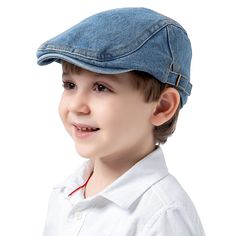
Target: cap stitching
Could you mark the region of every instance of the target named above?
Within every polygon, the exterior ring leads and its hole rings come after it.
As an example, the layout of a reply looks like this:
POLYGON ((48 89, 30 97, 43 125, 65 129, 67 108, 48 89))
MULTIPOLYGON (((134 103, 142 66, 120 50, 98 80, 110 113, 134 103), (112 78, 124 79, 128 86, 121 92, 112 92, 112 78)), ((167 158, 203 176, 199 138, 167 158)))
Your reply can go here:
MULTIPOLYGON (((151 38, 162 30, 170 25, 173 25, 173 23, 170 23, 170 20, 162 20, 164 21, 160 22, 154 24, 143 32, 136 40, 136 44, 135 48, 123 54, 116 56, 112 56, 108 59, 109 58, 98 58, 98 54, 96 57, 88 55, 88 52, 87 55, 79 53, 79 51, 84 51, 82 50, 89 52, 89 50, 79 49, 75 49, 71 48, 71 50, 67 50, 71 47, 66 48, 64 47, 56 47, 53 45, 47 44, 47 47, 45 44, 41 46, 38 50, 43 52, 45 53, 56 52, 54 51, 65 53, 76 56, 77 57, 81 57, 87 59, 91 59, 102 62, 115 60, 120 58, 125 57, 133 53, 139 49, 141 47, 151 38), (161 28, 156 29, 157 25, 161 28), (160 27, 160 23, 164 24, 160 27), (148 33, 148 38, 145 34, 147 35, 148 33)), ((110 54, 114 54, 118 51, 122 51, 122 48, 121 48, 116 49, 116 50, 108 52, 106 56, 110 54)), ((132 44, 130 42, 130 44, 123 47, 123 48, 123 52, 125 48, 130 48, 128 47, 132 44)), ((176 27, 183 29, 180 26, 176 25, 176 27)), ((94 53, 95 54, 92 50, 90 53, 94 53)), ((102 55, 101 53, 100 56, 102 55)), ((172 58, 173 60, 173 55, 172 58)))
POLYGON ((170 66, 170 71, 171 69, 171 68, 173 65, 174 59, 172 50, 170 40, 169 29, 168 25, 169 26, 168 24, 166 28, 167 34, 167 39, 168 45, 172 60, 172 62, 170 66))

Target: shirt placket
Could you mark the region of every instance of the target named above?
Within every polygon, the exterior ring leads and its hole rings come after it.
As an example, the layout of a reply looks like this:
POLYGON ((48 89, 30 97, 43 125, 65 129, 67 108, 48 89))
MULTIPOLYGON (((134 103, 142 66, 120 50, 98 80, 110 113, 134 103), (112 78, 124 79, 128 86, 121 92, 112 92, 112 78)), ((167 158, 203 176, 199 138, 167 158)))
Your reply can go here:
POLYGON ((77 210, 72 216, 68 217, 68 219, 66 221, 65 228, 64 226, 64 231, 62 235, 65 236, 76 236, 80 235, 81 230, 85 221, 86 215, 86 213, 81 211, 79 211, 77 210))

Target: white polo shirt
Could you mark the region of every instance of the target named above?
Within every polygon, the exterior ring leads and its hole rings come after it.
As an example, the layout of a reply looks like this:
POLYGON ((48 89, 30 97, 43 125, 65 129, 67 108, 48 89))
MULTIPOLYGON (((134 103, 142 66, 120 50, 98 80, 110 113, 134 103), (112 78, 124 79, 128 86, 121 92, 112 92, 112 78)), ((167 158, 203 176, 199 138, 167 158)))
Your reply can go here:
POLYGON ((89 177, 93 169, 92 162, 88 160, 71 176, 64 182, 54 188, 50 197, 47 218, 43 236, 205 236, 204 232, 195 208, 189 197, 174 177, 168 173, 163 154, 161 148, 158 148, 137 163, 109 186, 99 193, 84 200, 84 188, 79 189, 70 196, 67 196, 80 186, 84 184, 89 177))

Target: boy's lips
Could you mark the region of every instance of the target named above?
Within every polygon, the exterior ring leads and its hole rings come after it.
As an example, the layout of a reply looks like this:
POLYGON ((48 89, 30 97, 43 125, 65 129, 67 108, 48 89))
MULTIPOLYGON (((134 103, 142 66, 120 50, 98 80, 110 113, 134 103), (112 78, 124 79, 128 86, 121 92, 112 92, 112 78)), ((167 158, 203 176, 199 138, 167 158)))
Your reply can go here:
POLYGON ((75 136, 76 137, 80 139, 84 139, 92 136, 98 132, 95 132, 100 130, 100 129, 90 125, 78 123, 74 124, 73 123, 74 129, 74 131, 73 132, 75 136))

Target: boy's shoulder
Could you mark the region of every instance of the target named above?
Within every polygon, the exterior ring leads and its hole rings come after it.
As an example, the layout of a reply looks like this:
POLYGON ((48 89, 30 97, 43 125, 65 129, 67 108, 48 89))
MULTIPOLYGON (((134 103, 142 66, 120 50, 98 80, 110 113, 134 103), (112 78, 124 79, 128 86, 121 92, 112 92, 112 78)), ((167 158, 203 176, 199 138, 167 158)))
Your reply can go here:
MULTIPOLYGON (((166 176, 160 181, 154 184, 142 198, 139 203, 146 212, 146 215, 148 215, 148 219, 145 224, 143 234, 150 234, 156 235, 159 231, 164 232, 169 235, 185 235, 204 236, 205 234, 199 217, 196 209, 192 201, 188 195, 176 179, 175 177, 170 174, 166 176)), ((142 214, 142 217, 145 217, 144 214, 142 214)))
POLYGON ((190 198, 184 189, 174 176, 170 174, 167 175, 167 176, 160 181, 153 185, 151 189, 154 197, 156 197, 157 200, 161 202, 162 207, 168 209, 166 208, 177 207, 192 208, 193 204, 190 198))

